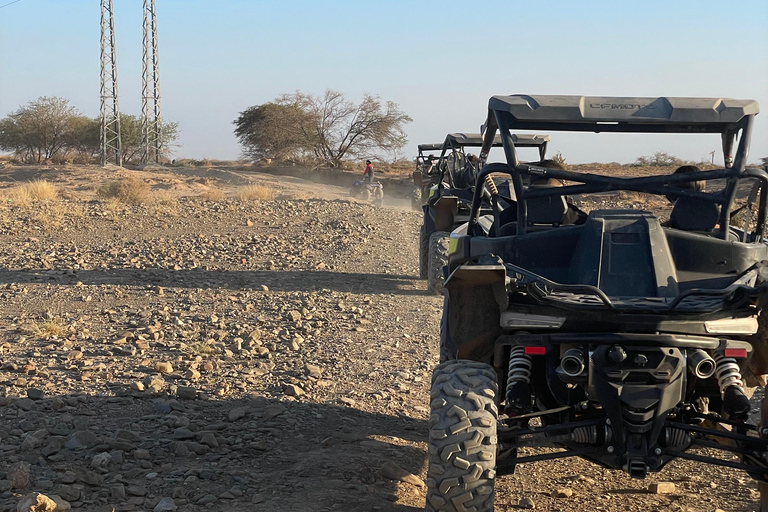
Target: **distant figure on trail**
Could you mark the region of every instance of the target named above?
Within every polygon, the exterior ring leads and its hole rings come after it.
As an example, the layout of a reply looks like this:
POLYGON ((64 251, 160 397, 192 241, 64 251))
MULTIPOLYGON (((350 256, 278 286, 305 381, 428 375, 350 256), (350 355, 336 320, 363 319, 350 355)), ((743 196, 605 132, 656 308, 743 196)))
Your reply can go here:
POLYGON ((364 173, 364 180, 368 183, 372 183, 374 176, 374 172, 373 168, 372 163, 370 160, 366 160, 366 165, 364 173))

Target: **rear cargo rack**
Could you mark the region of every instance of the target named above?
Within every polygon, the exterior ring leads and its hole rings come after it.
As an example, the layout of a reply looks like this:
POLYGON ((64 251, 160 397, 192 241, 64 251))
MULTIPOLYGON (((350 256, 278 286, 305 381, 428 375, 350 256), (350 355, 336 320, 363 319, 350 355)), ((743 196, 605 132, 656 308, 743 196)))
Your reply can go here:
POLYGON ((687 290, 674 297, 610 297, 597 287, 591 285, 558 283, 516 265, 505 262, 505 268, 516 275, 517 286, 525 289, 531 297, 540 302, 556 302, 564 307, 583 308, 606 307, 614 311, 672 312, 678 310, 686 312, 713 312, 724 308, 727 302, 745 301, 767 286, 753 287, 747 284, 753 281, 757 274, 755 266, 747 270, 729 286, 721 289, 704 289, 698 288, 687 290))

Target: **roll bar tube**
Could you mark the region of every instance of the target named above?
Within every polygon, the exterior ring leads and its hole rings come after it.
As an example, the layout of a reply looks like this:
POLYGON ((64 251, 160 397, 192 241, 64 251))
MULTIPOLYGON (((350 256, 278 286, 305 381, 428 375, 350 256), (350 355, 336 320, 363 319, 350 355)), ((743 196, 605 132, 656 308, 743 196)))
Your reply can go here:
POLYGON ((737 132, 742 131, 735 161, 730 168, 672 175, 631 178, 623 178, 542 168, 532 165, 519 163, 506 117, 490 110, 480 157, 486 159, 497 130, 501 132, 507 164, 497 163, 484 165, 478 174, 469 221, 470 230, 477 225, 479 215, 483 184, 487 176, 493 173, 503 173, 512 176, 517 202, 517 235, 525 234, 527 222, 527 200, 540 197, 626 190, 706 200, 722 205, 720 217, 720 237, 724 239, 729 229, 731 208, 740 178, 751 177, 761 180, 762 186, 761 201, 756 230, 758 239, 764 231, 768 207, 768 174, 758 169, 744 169, 751 135, 753 116, 746 116, 736 127, 721 134, 724 149, 730 147, 737 132), (522 178, 523 174, 581 182, 583 184, 525 191, 522 178), (726 186, 719 193, 709 193, 673 187, 672 184, 714 179, 726 179, 726 186))

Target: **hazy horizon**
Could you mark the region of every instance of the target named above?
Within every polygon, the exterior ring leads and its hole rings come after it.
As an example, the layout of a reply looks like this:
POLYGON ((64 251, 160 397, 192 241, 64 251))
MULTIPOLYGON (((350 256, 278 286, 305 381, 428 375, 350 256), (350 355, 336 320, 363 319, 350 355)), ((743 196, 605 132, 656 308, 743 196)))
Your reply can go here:
MULTIPOLYGON (((330 87, 357 101, 366 92, 397 103, 414 121, 406 126, 408 143, 399 156, 412 159, 419 143, 441 142, 447 132, 476 132, 484 119, 488 98, 495 94, 570 94, 594 96, 688 96, 754 99, 768 108, 768 2, 753 0, 737 2, 723 10, 719 1, 698 1, 626 3, 554 1, 542 9, 518 2, 491 2, 476 10, 458 2, 308 2, 157 0, 161 88, 164 119, 180 123, 178 158, 238 159, 240 152, 231 123, 242 110, 296 90, 319 94, 330 87)), ((94 0, 23 0, 0 9, 0 118, 39 96, 61 96, 87 116, 99 115, 99 3, 94 0)), ((630 162, 660 150, 686 160, 708 160, 711 150, 720 151, 719 136, 629 136, 552 133, 551 153, 561 152, 569 162, 630 162)), ((142 14, 141 2, 114 1, 121 112, 140 114, 142 14)), ((750 163, 768 155, 768 115, 768 111, 756 117, 750 163)))

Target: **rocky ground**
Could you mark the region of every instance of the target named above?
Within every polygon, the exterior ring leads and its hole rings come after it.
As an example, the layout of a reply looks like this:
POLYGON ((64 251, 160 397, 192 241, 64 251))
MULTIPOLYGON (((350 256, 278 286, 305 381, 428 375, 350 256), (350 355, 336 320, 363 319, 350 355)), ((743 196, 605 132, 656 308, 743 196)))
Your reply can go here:
MULTIPOLYGON (((241 201, 222 183, 230 198, 208 202, 190 193, 176 199, 131 206, 92 198, 88 186, 60 172, 58 185, 71 191, 63 200, 21 207, 5 203, 0 212, 0 511, 14 511, 34 491, 61 501, 57 510, 114 510, 415 511, 423 509, 430 376, 439 356, 436 350, 442 299, 424 294, 425 283, 417 279, 418 213, 343 200, 343 188, 301 184, 313 198, 241 201)), ((523 466, 497 483, 496 509, 643 511, 647 510, 744 511, 756 509, 757 488, 745 473, 679 462, 641 482, 576 459, 523 466), (650 493, 652 482, 674 482, 670 493, 650 493)), ((189 192, 200 178, 179 174, 167 178, 189 192)), ((271 186, 296 189, 284 181, 271 186)))

